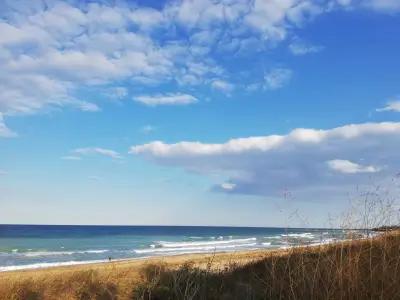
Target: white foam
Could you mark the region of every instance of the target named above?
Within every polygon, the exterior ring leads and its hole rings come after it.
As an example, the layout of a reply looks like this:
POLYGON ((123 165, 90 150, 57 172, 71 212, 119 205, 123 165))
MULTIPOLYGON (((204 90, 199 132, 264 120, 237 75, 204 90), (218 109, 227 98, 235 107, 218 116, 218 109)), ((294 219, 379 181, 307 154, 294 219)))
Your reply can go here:
POLYGON ((157 243, 163 248, 175 248, 181 247, 202 246, 214 245, 231 244, 238 244, 245 243, 251 241, 255 241, 256 239, 254 236, 253 238, 239 239, 222 240, 214 241, 184 242, 169 242, 161 241, 157 243))
POLYGON ((314 236, 312 233, 292 233, 290 234, 281 234, 282 237, 300 238, 307 238, 311 239, 315 237, 314 236))
POLYGON ((75 252, 59 251, 53 251, 55 252, 49 251, 34 251, 36 252, 31 252, 21 253, 19 254, 28 257, 32 257, 49 256, 66 255, 71 255, 75 252))
POLYGON ((22 255, 28 257, 32 257, 51 256, 60 256, 65 255, 84 254, 98 254, 107 252, 109 250, 84 250, 80 251, 36 251, 32 252, 20 253, 22 255))
POLYGON ((0 266, 0 272, 12 271, 30 269, 35 269, 52 267, 63 266, 67 266, 85 264, 90 264, 97 263, 106 262, 106 260, 93 260, 89 261, 71 261, 65 262, 45 263, 40 263, 24 265, 6 266, 0 266))
POLYGON ((249 247, 253 247, 257 245, 257 243, 242 243, 244 244, 226 245, 205 246, 189 247, 180 247, 158 248, 135 249, 134 252, 138 254, 155 253, 167 253, 171 252, 175 253, 187 253, 188 251, 199 252, 206 252, 222 250, 229 249, 244 248, 249 247))

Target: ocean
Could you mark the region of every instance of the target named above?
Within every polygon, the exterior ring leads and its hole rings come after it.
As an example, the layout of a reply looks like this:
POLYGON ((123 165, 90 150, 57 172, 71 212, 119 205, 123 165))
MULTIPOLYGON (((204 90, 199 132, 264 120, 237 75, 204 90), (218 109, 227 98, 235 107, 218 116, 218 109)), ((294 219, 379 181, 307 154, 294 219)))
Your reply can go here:
POLYGON ((276 249, 308 244, 313 245, 330 242, 344 238, 345 232, 341 230, 327 229, 293 228, 216 227, 180 226, 86 226, 54 225, 0 225, 0 271, 27 269, 100 262, 111 260, 119 260, 158 256, 166 256, 190 253, 204 253, 264 249, 276 249))

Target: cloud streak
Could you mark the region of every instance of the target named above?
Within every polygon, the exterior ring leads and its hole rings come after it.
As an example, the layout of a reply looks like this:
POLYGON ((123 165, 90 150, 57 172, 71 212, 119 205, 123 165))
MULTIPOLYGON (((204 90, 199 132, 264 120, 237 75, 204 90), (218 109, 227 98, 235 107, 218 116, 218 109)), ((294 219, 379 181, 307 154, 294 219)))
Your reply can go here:
POLYGON ((400 100, 394 100, 389 102, 388 102, 386 106, 382 108, 377 109, 376 111, 379 112, 391 111, 394 112, 400 112, 400 100))
MULTIPOLYGON (((122 157, 119 153, 113 150, 96 147, 89 147, 85 148, 79 148, 74 150, 73 153, 77 155, 91 155, 96 154, 108 157, 115 159, 121 159, 122 157)), ((71 156, 68 157, 71 158, 71 156)))
POLYGON ((347 174, 368 173, 375 173, 380 171, 380 168, 373 166, 365 166, 346 160, 337 159, 335 160, 331 160, 327 162, 329 167, 333 170, 334 170, 341 173, 347 174))
POLYGON ((289 49, 292 54, 298 56, 300 56, 313 53, 317 53, 323 50, 323 48, 324 47, 320 46, 311 45, 299 40, 295 40, 289 45, 289 49))
POLYGON ((172 93, 170 94, 145 95, 143 95, 134 97, 134 101, 135 101, 148 106, 173 105, 187 105, 196 103, 198 100, 197 98, 193 96, 188 94, 176 93, 172 93))

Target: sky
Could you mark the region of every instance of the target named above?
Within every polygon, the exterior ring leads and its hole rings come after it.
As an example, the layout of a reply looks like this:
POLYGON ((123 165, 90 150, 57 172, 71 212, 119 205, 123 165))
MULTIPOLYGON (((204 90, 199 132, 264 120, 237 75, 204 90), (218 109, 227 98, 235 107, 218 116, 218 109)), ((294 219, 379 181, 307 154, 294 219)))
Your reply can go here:
POLYGON ((51 224, 289 226, 326 227, 336 223, 353 199, 379 186, 385 193, 398 193, 400 168, 400 0, 225 0, 139 1, 16 1, 0 0, 0 223, 51 224))

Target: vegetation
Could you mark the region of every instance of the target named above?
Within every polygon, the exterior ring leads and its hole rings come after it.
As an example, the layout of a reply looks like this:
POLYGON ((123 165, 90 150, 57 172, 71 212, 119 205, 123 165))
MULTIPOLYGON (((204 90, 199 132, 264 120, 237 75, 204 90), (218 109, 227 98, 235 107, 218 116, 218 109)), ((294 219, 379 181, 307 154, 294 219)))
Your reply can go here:
POLYGON ((211 267, 203 269, 189 265, 185 265, 174 271, 158 265, 149 266, 145 269, 142 283, 134 288, 132 299, 400 299, 400 236, 396 234, 385 234, 378 238, 366 240, 361 240, 320 247, 295 248, 289 251, 284 255, 271 255, 261 260, 250 263, 243 266, 231 265, 226 269, 215 272, 211 267))
POLYGON ((88 266, 86 271, 68 271, 68 268, 45 278, 32 276, 15 276, 3 277, 0 281, 0 299, 27 299, 31 300, 44 299, 213 299, 400 299, 400 234, 396 231, 384 233, 377 237, 371 239, 348 241, 330 245, 311 247, 300 247, 287 250, 266 252, 263 258, 240 264, 230 263, 220 264, 211 259, 206 264, 186 263, 180 266, 168 265, 160 263, 145 266, 139 273, 115 266, 111 268, 92 270, 88 266))

